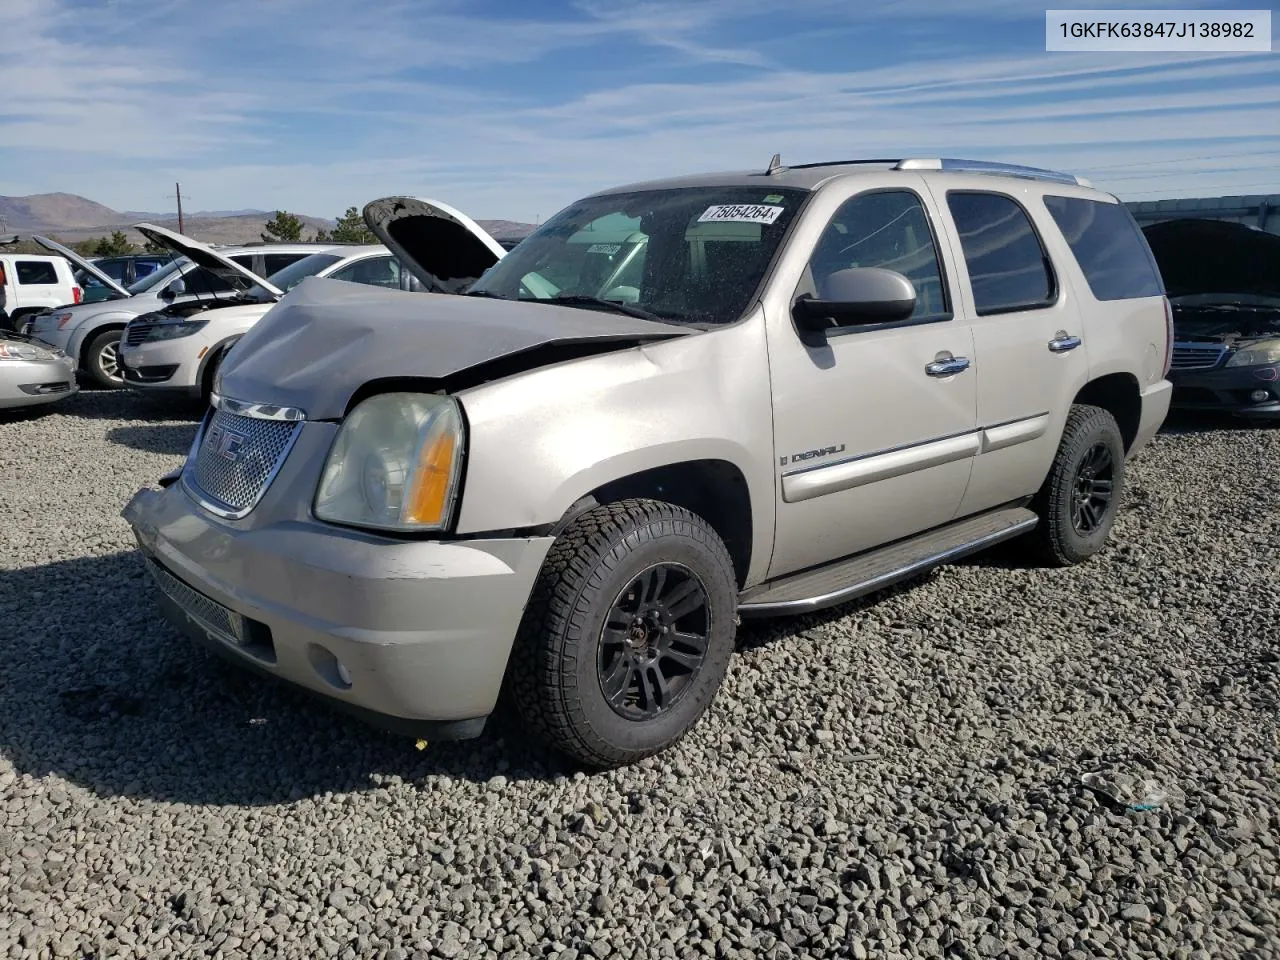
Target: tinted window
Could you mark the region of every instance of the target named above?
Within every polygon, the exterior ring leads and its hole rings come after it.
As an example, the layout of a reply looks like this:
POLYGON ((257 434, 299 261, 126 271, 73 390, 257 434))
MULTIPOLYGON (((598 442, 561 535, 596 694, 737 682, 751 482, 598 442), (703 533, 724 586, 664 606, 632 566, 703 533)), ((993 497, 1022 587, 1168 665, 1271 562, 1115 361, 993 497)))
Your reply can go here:
POLYGON ((1140 230, 1124 205, 1079 198, 1044 196, 1045 205, 1065 237, 1083 272, 1095 298, 1101 301, 1159 296, 1164 294, 1163 284, 1140 230))
POLYGON ((292 254, 282 253, 264 254, 264 276, 268 277, 303 258, 306 254, 296 253, 292 254))
POLYGON ((819 241, 809 263, 816 295, 823 298, 826 280, 835 272, 854 267, 881 267, 901 273, 911 281, 917 292, 917 303, 912 319, 948 316, 948 306, 928 215, 918 197, 909 191, 865 193, 847 200, 833 217, 819 241))
POLYGON ((105 260, 92 263, 96 268, 118 282, 123 282, 126 278, 128 263, 123 260, 105 260))
POLYGON ((399 289, 400 285, 400 267, 398 262, 391 256, 364 259, 348 265, 330 275, 332 279, 399 289))
POLYGON ((189 295, 214 294, 230 291, 232 287, 230 283, 215 273, 203 267, 197 267, 184 275, 185 293, 189 295))
POLYGON ((970 278, 976 309, 980 315, 1046 306, 1054 297, 1054 284, 1042 246, 1025 211, 1010 197, 985 193, 953 192, 948 194, 948 204, 957 229, 970 278))
POLYGON ((30 261, 18 260, 15 265, 16 269, 17 283, 21 285, 37 285, 58 284, 58 279, 54 264, 46 261, 30 261))

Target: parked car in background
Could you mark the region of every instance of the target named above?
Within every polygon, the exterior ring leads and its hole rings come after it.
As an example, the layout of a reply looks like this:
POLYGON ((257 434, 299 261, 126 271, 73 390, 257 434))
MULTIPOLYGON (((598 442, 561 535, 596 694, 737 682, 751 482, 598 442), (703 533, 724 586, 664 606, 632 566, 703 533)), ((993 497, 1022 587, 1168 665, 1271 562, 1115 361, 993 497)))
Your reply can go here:
POLYGON ((609 189, 572 203, 505 255, 468 219, 435 203, 395 196, 365 206, 365 221, 429 289, 459 294, 423 297, 312 278, 291 291, 228 354, 185 466, 134 497, 125 510, 171 621, 236 662, 301 686, 389 727, 436 739, 476 736, 505 688, 530 731, 590 767, 621 765, 665 749, 685 734, 712 702, 730 661, 739 616, 803 613, 849 600, 1015 536, 1043 563, 1078 564, 1105 547, 1124 492, 1125 465, 1156 433, 1169 407, 1167 302, 1142 233, 1118 199, 1066 174, 967 161, 916 159, 782 166, 776 157, 767 170, 697 176, 609 189))
POLYGON ((1248 225, 1208 219, 1181 219, 1149 224, 1144 230, 1170 298, 1175 339, 1169 378, 1173 384, 1173 406, 1184 409, 1223 412, 1243 418, 1280 418, 1280 237, 1248 225))
POLYGON ((0 409, 23 407, 52 403, 73 395, 77 390, 74 362, 61 351, 16 332, 0 332, 0 409))
POLYGON ((9 329, 20 330, 28 317, 44 310, 61 306, 79 304, 84 292, 75 280, 71 264, 61 256, 49 256, 0 252, 0 281, 5 289, 5 300, 9 329))
POLYGON ((207 399, 220 363, 240 337, 262 318, 280 297, 308 277, 318 276, 399 290, 414 290, 413 275, 382 245, 337 245, 311 254, 264 279, 218 251, 157 227, 140 227, 153 242, 169 242, 187 258, 218 274, 241 293, 215 301, 188 301, 135 317, 126 327, 121 339, 119 358, 125 384, 144 394, 207 399))
MULTIPOLYGON (((91 263, 57 242, 39 236, 32 238, 91 273, 97 272, 97 279, 112 290, 111 300, 45 311, 31 317, 25 331, 62 350, 74 359, 78 370, 99 387, 111 388, 124 387, 118 360, 119 339, 127 322, 136 316, 178 302, 224 300, 237 292, 223 277, 184 258, 174 260, 125 288, 100 271, 91 263)), ((329 245, 309 243, 285 243, 266 246, 259 244, 218 248, 223 255, 248 268, 278 270, 329 245)))
MULTIPOLYGON (((88 262, 123 287, 128 287, 176 259, 172 253, 157 254, 141 254, 90 258, 88 262)), ((97 275, 79 267, 76 272, 76 279, 83 289, 82 303, 93 303, 112 298, 113 288, 101 282, 97 275)))

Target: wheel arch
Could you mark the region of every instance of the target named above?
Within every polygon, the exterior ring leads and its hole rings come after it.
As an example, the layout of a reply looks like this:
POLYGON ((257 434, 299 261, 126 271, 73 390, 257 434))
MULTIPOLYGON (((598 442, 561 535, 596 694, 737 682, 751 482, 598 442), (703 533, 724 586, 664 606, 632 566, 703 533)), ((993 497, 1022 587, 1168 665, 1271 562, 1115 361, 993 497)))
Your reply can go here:
POLYGON ((66 353, 74 358, 79 369, 85 370, 82 352, 85 344, 104 332, 114 329, 123 331, 133 317, 129 315, 119 314, 107 314, 91 318, 77 327, 68 342, 66 353))
MULTIPOLYGON (((195 380, 197 386, 204 390, 205 379, 210 365, 215 358, 223 357, 238 340, 242 338, 243 332, 226 337, 209 348, 198 364, 195 380)), ((212 382, 208 386, 212 389, 212 382)))
POLYGON ((1096 378, 1085 384, 1076 394, 1072 404, 1096 406, 1108 411, 1116 421, 1122 436, 1126 453, 1130 451, 1137 438, 1141 423, 1142 405, 1141 389, 1137 377, 1129 373, 1111 373, 1096 378))
POLYGON ((754 518, 749 488, 745 474, 735 463, 721 459, 710 458, 674 462, 625 475, 601 484, 572 503, 550 532, 557 536, 579 516, 594 507, 623 500, 641 498, 658 500, 682 507, 703 518, 723 541, 733 562, 735 578, 740 589, 745 586, 753 557, 754 518))

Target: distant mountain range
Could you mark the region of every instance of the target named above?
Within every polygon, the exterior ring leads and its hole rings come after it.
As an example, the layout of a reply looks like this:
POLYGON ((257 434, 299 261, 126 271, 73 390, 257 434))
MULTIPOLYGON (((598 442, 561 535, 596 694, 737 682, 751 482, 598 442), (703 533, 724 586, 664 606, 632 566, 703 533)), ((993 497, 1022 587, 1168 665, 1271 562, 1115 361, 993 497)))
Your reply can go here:
MULTIPOLYGON (((129 227, 134 223, 148 221, 177 230, 176 213, 118 211, 79 195, 64 193, 50 193, 21 197, 0 196, 0 231, 23 236, 35 233, 50 235, 61 241, 73 243, 110 234, 114 230, 123 230, 133 243, 141 245, 144 239, 129 227)), ((273 211, 244 209, 219 211, 198 211, 184 214, 185 235, 202 242, 228 244, 258 241, 266 223, 274 215, 273 211)), ((532 231, 535 225, 509 220, 479 220, 479 224, 497 239, 520 239, 532 231)), ((310 239, 317 230, 332 228, 334 220, 297 214, 304 224, 303 239, 310 239)))

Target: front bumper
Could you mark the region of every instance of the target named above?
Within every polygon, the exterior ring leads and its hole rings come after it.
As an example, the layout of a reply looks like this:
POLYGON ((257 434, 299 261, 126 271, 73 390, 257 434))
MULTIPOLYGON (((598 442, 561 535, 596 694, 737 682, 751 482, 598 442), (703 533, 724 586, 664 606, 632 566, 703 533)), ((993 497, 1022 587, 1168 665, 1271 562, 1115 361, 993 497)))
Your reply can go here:
POLYGON ((0 408, 16 408, 51 403, 73 395, 78 390, 73 362, 68 356, 50 360, 0 360, 0 408))
POLYGON ((1177 409, 1228 413, 1243 417, 1280 418, 1280 364, 1227 368, 1223 367, 1202 371, 1170 371, 1169 378, 1174 385, 1172 404, 1177 409))
POLYGON ((439 542, 398 540, 296 519, 246 529, 244 521, 221 521, 197 506, 176 482, 162 490, 139 490, 123 512, 159 585, 163 611, 181 629, 241 664, 310 690, 389 729, 441 738, 478 735, 496 703, 515 633, 552 538, 541 537, 439 542))
POLYGON ((129 388, 148 393, 168 393, 196 397, 200 395, 200 341, 189 338, 180 338, 176 340, 130 345, 123 339, 118 353, 123 378, 129 388))

